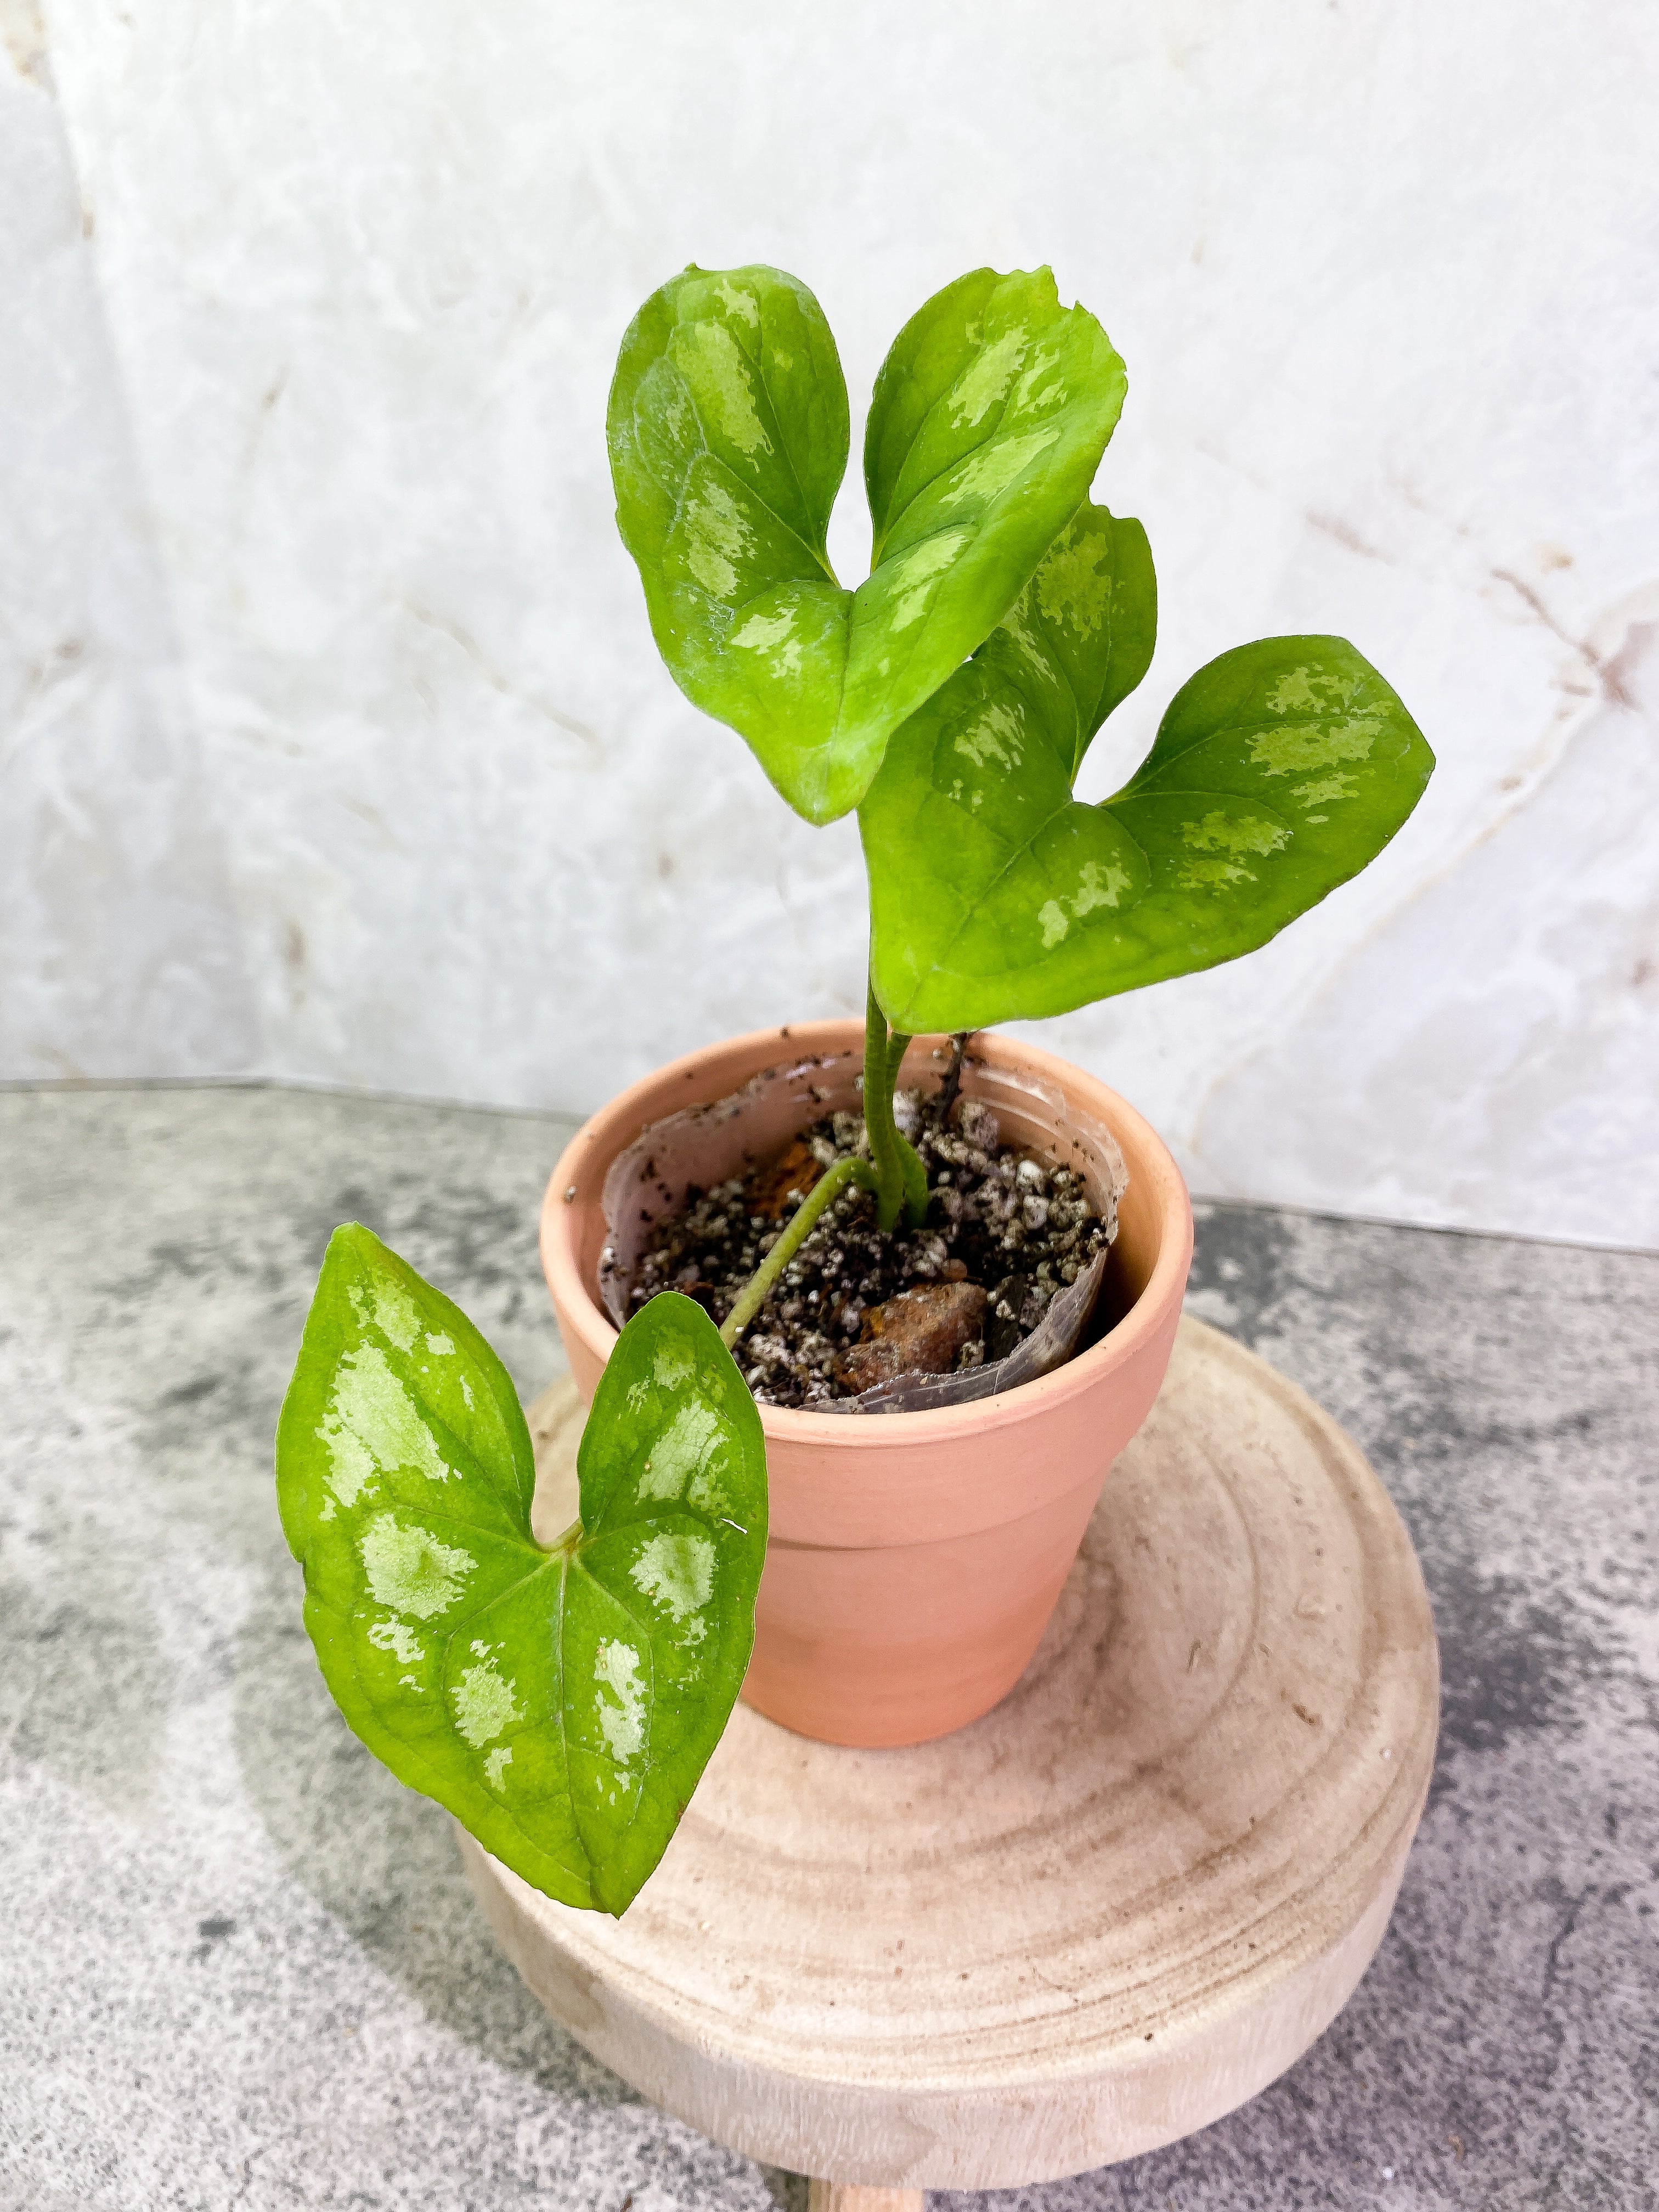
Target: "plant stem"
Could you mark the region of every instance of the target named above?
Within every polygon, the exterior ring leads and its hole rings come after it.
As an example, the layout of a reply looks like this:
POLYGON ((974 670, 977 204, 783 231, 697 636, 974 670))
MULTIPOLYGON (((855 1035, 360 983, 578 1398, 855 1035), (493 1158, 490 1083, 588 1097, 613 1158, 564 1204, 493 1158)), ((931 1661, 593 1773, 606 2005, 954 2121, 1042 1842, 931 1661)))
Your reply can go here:
POLYGON ((864 1093, 865 1120, 872 1159, 875 1167, 878 1225, 884 1234, 892 1231, 902 1210, 913 1228, 921 1225, 928 1199, 926 1171, 913 1147, 897 1129, 893 1113, 894 1095, 902 1057, 911 1040, 908 1034, 891 1031, 871 985, 867 999, 864 1093))
POLYGON ((891 1030, 871 988, 867 1001, 864 1097, 865 1121, 872 1158, 840 1158, 819 1178, 738 1295, 719 1332, 728 1348, 732 1347, 823 1214, 848 1185, 855 1183, 876 1195, 878 1226, 890 1234, 902 1211, 914 1228, 921 1225, 929 1200, 926 1170, 913 1147, 897 1128, 892 1109, 897 1078, 910 1036, 891 1030))
POLYGON ((758 1311, 782 1272, 827 1208, 851 1182, 874 1192, 878 1185, 875 1170, 862 1158, 850 1158, 840 1159, 823 1174, 791 1218, 737 1298, 719 1333, 729 1349, 758 1311))

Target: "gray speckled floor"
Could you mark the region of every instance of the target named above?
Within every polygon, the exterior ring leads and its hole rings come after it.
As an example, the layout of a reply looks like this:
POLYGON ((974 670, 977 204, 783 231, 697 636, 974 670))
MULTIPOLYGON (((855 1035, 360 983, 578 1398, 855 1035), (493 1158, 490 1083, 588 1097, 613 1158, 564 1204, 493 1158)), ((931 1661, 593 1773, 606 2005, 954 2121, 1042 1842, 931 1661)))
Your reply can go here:
MULTIPOLYGON (((542 2014, 495 1948, 461 1876, 446 1817, 395 1784, 345 1733, 315 1674, 273 1504, 269 1440, 327 1229, 361 1217, 462 1301, 497 1344, 526 1395, 560 1364, 533 1250, 538 1197, 567 1124, 258 1088, 0 1092, 0 2209, 362 2207, 659 2212, 802 2205, 802 2185, 714 2147, 642 2104, 542 2014)), ((1383 1950, 1347 2011, 1315 2051, 1253 2105, 1187 2143, 1133 2165, 1030 2191, 932 2201, 1001 2212, 1245 2212, 1245 2208, 1631 2208, 1659 2203, 1659 1260, 1345 1223, 1243 1207, 1204 1210, 1191 1304, 1300 1380, 1360 1437, 1401 1504, 1422 1552, 1444 1646, 1446 1724, 1434 1796, 1383 1950)))

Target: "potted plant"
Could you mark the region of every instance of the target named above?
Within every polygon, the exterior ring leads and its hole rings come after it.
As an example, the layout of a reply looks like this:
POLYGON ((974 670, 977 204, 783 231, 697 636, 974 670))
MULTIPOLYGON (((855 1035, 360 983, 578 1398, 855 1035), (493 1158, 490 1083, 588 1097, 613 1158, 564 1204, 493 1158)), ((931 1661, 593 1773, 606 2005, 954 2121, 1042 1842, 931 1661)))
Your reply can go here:
POLYGON ((875 386, 865 446, 873 568, 853 592, 830 569, 827 527, 848 453, 846 386, 823 312, 793 277, 758 267, 683 273, 651 296, 624 337, 608 419, 619 520, 667 667, 693 702, 739 731, 785 799, 816 823, 858 809, 871 892, 867 1020, 740 1037, 647 1078, 585 1125, 554 1173, 543 1216, 543 1256, 575 1380, 591 1407, 580 1454, 580 1517, 538 1542, 530 1438, 506 1373, 459 1311, 359 1227, 331 1243, 278 1431, 278 1488, 323 1672, 352 1726, 402 1778, 446 1803, 490 1851, 552 1896, 620 1912, 656 1863, 738 1694, 805 1732, 853 1743, 909 1742, 963 1723, 1004 1694, 1035 1649, 1113 1456, 1151 1408, 1170 1352, 1191 1248, 1191 1213, 1176 1167, 1148 1125, 1103 1084, 1037 1050, 981 1034, 997 1020, 1054 1013, 1248 952, 1370 861, 1417 803, 1433 758, 1400 700, 1351 644, 1327 636, 1267 639, 1221 655, 1180 689, 1129 783, 1098 806, 1072 796, 1089 742, 1151 662, 1157 592, 1145 532, 1088 499, 1126 390, 1122 363, 1090 313, 1060 306, 1051 274, 970 273, 929 301, 899 334, 875 386), (858 1236, 866 1256, 902 1249, 916 1280, 837 1304, 840 1349, 821 1325, 794 1403, 757 1405, 754 1331, 782 1332, 820 1250, 858 1236), (711 1192, 728 1278, 653 1279, 641 1255, 711 1192), (1018 1261, 1041 1230, 1050 1257, 994 1282, 968 1280, 966 1217, 1018 1261))

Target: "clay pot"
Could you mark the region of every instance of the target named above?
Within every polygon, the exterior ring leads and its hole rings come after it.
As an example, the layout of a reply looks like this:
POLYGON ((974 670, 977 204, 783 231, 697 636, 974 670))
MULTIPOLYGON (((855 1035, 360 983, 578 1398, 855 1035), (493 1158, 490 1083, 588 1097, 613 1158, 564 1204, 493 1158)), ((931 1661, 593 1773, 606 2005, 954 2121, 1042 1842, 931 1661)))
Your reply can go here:
MULTIPOLYGON (((1076 1068, 1033 1047, 986 1033, 973 1039, 961 1086, 996 1110, 1004 1136, 1109 1185, 1104 1128, 1120 1148, 1128 1179, 1102 1302, 1106 1332, 1054 1372, 978 1402, 921 1412, 853 1416, 764 1407, 771 1527, 744 1700, 770 1717, 817 1740, 869 1747, 909 1745, 945 1734, 989 1711, 1017 1681, 1042 1637, 1112 1462, 1149 1413, 1170 1360, 1192 1251, 1192 1211, 1179 1170, 1152 1128, 1115 1093, 1076 1068)), ((543 1211, 540 1249, 556 1316, 578 1390, 589 1401, 617 1332, 597 1300, 598 1273, 607 1235, 601 1196, 608 1169, 647 1126, 684 1108, 722 1100, 769 1068, 792 1090, 776 1141, 831 1109, 856 1103, 863 1024, 843 1021, 750 1034, 685 1057, 630 1087, 582 1127, 555 1169, 543 1211)), ((917 1038, 906 1058, 901 1084, 933 1087, 947 1059, 940 1039, 917 1038)), ((744 1166, 742 1136, 732 1133, 726 1175, 744 1166)))

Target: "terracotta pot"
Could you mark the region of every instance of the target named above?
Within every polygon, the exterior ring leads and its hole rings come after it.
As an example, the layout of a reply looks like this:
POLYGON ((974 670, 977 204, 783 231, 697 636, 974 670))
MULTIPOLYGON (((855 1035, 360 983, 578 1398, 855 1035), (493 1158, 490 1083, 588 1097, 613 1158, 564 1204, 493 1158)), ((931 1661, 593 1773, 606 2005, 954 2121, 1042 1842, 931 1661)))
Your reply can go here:
MULTIPOLYGON (((1115 1138, 1129 1175, 1102 1303, 1106 1331, 1057 1370, 997 1396, 949 1408, 882 1415, 833 1414, 764 1407, 771 1530, 744 1699, 770 1717, 817 1740, 871 1747, 910 1744, 945 1734, 989 1711, 1017 1681, 1036 1648, 1069 1571, 1110 1463, 1150 1412, 1170 1359, 1192 1251, 1191 1205, 1177 1166, 1151 1127, 1110 1089, 1049 1054, 994 1035, 978 1036, 964 1066, 962 1088, 994 1108, 1006 1138, 1107 1181, 1091 1125, 1115 1138)), ((632 1086, 585 1124, 558 1163, 543 1209, 540 1249, 556 1316, 577 1388, 589 1401, 617 1333, 598 1301, 598 1271, 607 1234, 600 1196, 609 1167, 647 1126, 681 1109, 726 1098, 765 1070, 788 1068, 794 1086, 793 1128, 857 1097, 863 1025, 845 1021, 753 1033, 685 1057, 632 1086)), ((929 1088, 942 1079, 943 1040, 920 1038, 910 1048, 900 1080, 929 1088)), ((733 1136, 727 1174, 744 1164, 741 1138, 733 1136)))

